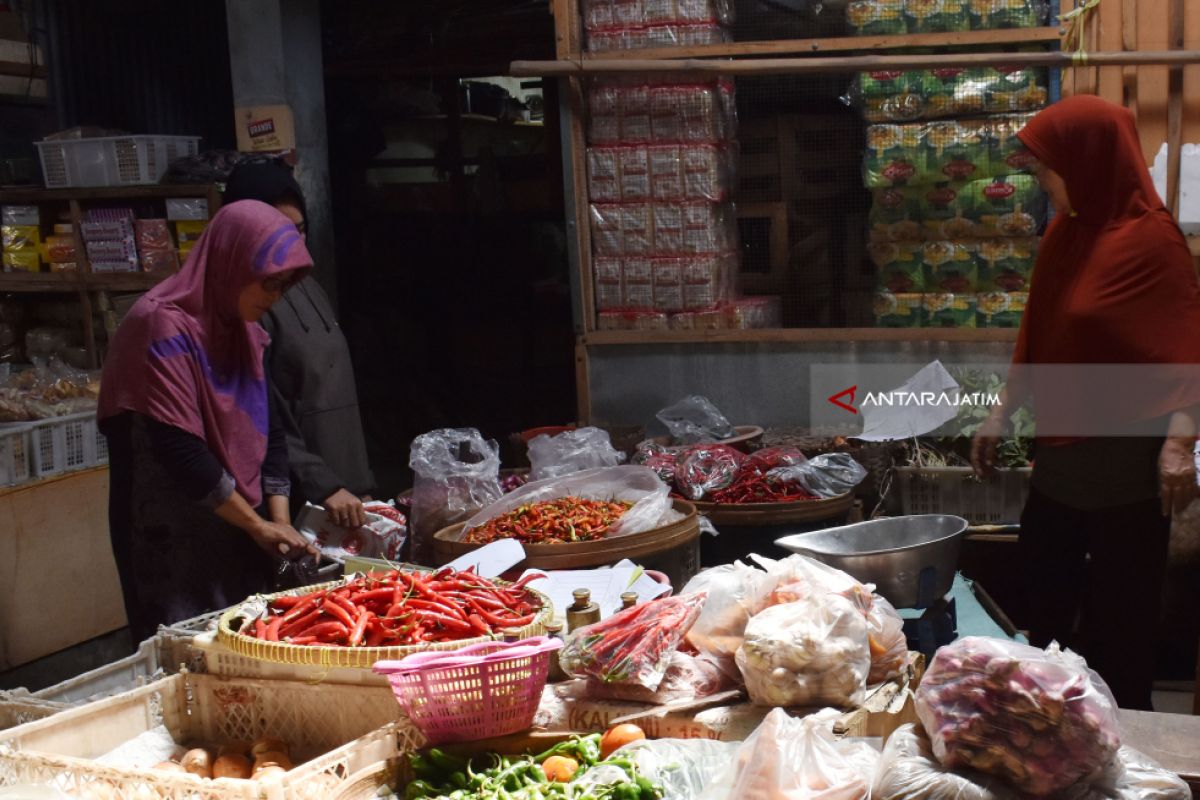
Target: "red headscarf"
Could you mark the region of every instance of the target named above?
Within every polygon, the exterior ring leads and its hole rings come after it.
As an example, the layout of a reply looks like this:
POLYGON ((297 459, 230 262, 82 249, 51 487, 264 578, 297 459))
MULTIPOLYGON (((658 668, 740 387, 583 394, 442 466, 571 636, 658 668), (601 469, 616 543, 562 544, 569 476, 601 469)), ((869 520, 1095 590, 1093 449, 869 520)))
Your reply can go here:
MULTIPOLYGON (((1073 213, 1056 215, 1041 241, 1028 306, 1019 333, 1013 364, 1200 365, 1200 289, 1186 241, 1156 192, 1144 161, 1134 119, 1130 111, 1092 96, 1072 96, 1042 111, 1018 134, 1037 159, 1064 178, 1073 213)), ((1108 408, 1113 424, 1151 420, 1200 402, 1200 369, 1190 367, 1155 370, 1160 385, 1138 389, 1136 402, 1127 397, 1108 408)), ((1017 385, 1016 394, 1031 390, 1039 429, 1051 435, 1050 443, 1062 442, 1053 432, 1064 430, 1063 422, 1094 406, 1103 387, 1084 387, 1075 382, 1034 377, 1027 388, 1017 385)), ((1023 374, 1042 375, 1046 370, 1037 368, 1023 374)))
POLYGON ((253 506, 261 501, 261 467, 267 450, 268 400, 263 358, 269 338, 257 323, 243 321, 238 312, 238 297, 245 286, 273 275, 310 268, 313 262, 295 226, 278 210, 258 201, 241 201, 225 206, 215 215, 180 272, 168 278, 137 301, 112 340, 102 377, 98 416, 101 420, 125 411, 137 412, 201 438, 235 481, 239 493, 253 506))

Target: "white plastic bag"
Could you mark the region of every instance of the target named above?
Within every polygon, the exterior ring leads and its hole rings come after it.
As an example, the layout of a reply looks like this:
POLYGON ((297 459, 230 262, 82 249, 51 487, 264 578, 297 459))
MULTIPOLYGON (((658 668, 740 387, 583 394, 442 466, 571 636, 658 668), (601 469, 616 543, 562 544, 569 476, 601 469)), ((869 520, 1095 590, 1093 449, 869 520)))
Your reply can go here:
POLYGON ((665 671, 657 688, 653 690, 639 684, 617 683, 608 683, 592 678, 587 681, 587 694, 591 699, 647 703, 656 705, 693 700, 706 697, 734 687, 734 682, 726 673, 717 661, 707 656, 698 656, 676 650, 671 654, 665 671))
POLYGON ((1061 791, 1105 766, 1120 746, 1116 704, 1106 685, 1079 656, 1054 644, 1044 651, 1024 644, 985 637, 966 637, 938 650, 916 693, 916 710, 940 762, 950 768, 970 767, 1002 778, 1023 793, 1041 796, 1061 791))
POLYGON ((552 437, 542 433, 528 442, 528 455, 532 468, 529 478, 534 481, 560 477, 586 470, 620 465, 625 461, 626 455, 612 447, 610 435, 605 431, 592 426, 563 432, 552 437))
POLYGON ((766 570, 755 588, 751 604, 752 611, 756 612, 772 605, 832 594, 846 598, 859 610, 867 624, 871 661, 868 684, 876 684, 900 675, 906 667, 908 649, 902 620, 889 601, 873 592, 873 585, 863 584, 845 572, 806 556, 797 554, 778 561, 753 556, 766 570))
POLYGON ((663 789, 663 800, 694 800, 720 775, 728 769, 742 743, 713 741, 708 739, 658 739, 636 741, 619 748, 614 754, 614 758, 627 758, 637 765, 638 771, 663 789))
POLYGON ((432 540, 435 532, 460 521, 497 500, 502 494, 499 482, 500 457, 498 445, 492 440, 485 440, 477 429, 440 429, 419 436, 412 442, 409 463, 415 474, 412 502, 411 525, 413 542, 412 559, 420 564, 432 564, 432 540))
POLYGON ((846 453, 830 453, 816 456, 799 465, 779 467, 770 470, 765 474, 768 481, 785 484, 797 483, 814 496, 824 498, 836 497, 851 491, 867 477, 867 471, 853 457, 846 453))
POLYGON ((838 713, 828 709, 803 718, 793 718, 781 709, 774 709, 739 748, 733 762, 723 774, 698 797, 702 800, 867 800, 879 757, 867 743, 850 739, 836 740, 831 731, 831 723, 838 713))
POLYGON ((756 705, 789 707, 824 705, 846 707, 863 702, 871 662, 866 621, 852 603, 841 595, 827 594, 770 607, 753 617, 746 627, 744 643, 735 657, 752 700, 756 705))
POLYGON ((729 421, 707 398, 697 395, 693 395, 684 398, 676 403, 658 412, 655 417, 664 424, 670 433, 673 444, 693 444, 718 441, 736 436, 736 431, 729 421))
POLYGON ((758 583, 766 573, 738 561, 703 570, 690 580, 681 592, 685 594, 701 591, 707 591, 707 600, 699 617, 688 634, 688 641, 701 652, 717 659, 732 659, 742 645, 746 626, 753 614, 752 605, 758 583))
POLYGON ((590 470, 559 478, 532 482, 512 492, 488 506, 468 520, 459 535, 463 539, 470 530, 480 526, 495 518, 525 505, 571 496, 594 500, 623 501, 634 503, 610 529, 607 538, 642 532, 667 523, 673 513, 668 487, 647 467, 627 465, 590 470))
MULTIPOLYGON (((999 778, 962 767, 951 769, 939 763, 923 730, 910 724, 897 729, 888 740, 877 770, 873 790, 874 800, 1017 800, 1022 796, 999 778)), ((1098 777, 1066 787, 1058 796, 1067 800, 1189 800, 1190 791, 1186 783, 1139 752, 1123 746, 1098 777)))
POLYGON ((367 523, 357 528, 348 528, 334 524, 322 507, 307 504, 299 513, 295 522, 296 529, 307 539, 318 546, 323 557, 343 564, 347 558, 356 556, 394 561, 398 560, 407 535, 406 517, 390 503, 371 501, 364 504, 364 515, 367 523))

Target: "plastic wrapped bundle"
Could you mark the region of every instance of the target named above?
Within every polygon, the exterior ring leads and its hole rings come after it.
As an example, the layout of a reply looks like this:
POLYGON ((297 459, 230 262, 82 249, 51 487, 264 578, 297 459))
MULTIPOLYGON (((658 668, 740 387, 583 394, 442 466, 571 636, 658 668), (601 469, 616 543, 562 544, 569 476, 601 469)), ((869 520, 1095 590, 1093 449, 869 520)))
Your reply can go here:
POLYGON ((753 617, 746 626, 744 641, 736 656, 736 663, 745 681, 751 700, 757 705, 786 707, 803 706, 827 706, 846 707, 860 704, 864 698, 871 661, 866 620, 852 602, 838 595, 827 594, 770 607, 753 617))
POLYGON ((867 743, 848 739, 836 740, 830 730, 835 712, 827 709, 804 718, 793 718, 781 709, 774 709, 738 749, 732 763, 698 795, 699 800, 865 800, 870 797, 870 783, 880 757, 867 743))
MULTIPOLYGON (((998 778, 970 769, 945 767, 937 761, 929 739, 919 727, 905 725, 895 731, 888 740, 876 773, 872 795, 877 800, 1018 800, 1021 795, 998 778)), ((1189 787, 1179 778, 1132 748, 1122 747, 1099 776, 1064 789, 1059 796, 1073 800, 1187 800, 1190 796, 1189 787)))
POLYGON ((713 492, 730 486, 736 479, 739 471, 746 458, 740 451, 726 445, 714 444, 705 444, 691 447, 679 456, 676 469, 675 484, 679 492, 686 498, 692 500, 703 500, 713 492))
POLYGON ((982 637, 966 637, 938 651, 917 692, 916 709, 940 762, 949 768, 966 767, 1000 777, 1024 793, 1042 796, 1063 790, 1106 765, 1120 745, 1115 701, 1102 681, 1079 656, 1053 645, 1045 651, 1009 641, 982 637))

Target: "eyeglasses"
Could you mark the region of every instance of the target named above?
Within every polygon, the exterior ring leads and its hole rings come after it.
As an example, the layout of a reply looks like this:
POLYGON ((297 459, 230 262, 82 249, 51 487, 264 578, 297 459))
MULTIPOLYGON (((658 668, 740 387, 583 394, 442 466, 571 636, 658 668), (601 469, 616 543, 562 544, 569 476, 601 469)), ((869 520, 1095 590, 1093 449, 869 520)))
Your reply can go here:
POLYGON ((268 294, 284 293, 294 285, 297 281, 292 275, 284 275, 282 276, 274 276, 263 279, 260 283, 261 289, 268 294))

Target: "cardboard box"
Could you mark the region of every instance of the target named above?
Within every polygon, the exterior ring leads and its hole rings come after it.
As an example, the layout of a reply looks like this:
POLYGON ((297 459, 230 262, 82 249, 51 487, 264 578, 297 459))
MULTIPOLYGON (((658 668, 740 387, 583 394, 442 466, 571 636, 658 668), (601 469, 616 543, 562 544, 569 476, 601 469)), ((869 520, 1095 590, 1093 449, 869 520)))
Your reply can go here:
POLYGON ((86 242, 107 241, 115 240, 134 239, 135 232, 132 218, 97 221, 87 221, 80 223, 81 233, 86 242))
POLYGON ((266 105, 235 108, 235 125, 237 136, 237 150, 245 152, 277 152, 296 149, 296 141, 292 111, 288 105, 266 105))
POLYGON ((87 241, 86 248, 89 260, 93 262, 137 260, 137 248, 134 238, 115 240, 87 241))

